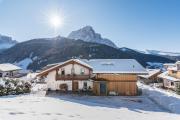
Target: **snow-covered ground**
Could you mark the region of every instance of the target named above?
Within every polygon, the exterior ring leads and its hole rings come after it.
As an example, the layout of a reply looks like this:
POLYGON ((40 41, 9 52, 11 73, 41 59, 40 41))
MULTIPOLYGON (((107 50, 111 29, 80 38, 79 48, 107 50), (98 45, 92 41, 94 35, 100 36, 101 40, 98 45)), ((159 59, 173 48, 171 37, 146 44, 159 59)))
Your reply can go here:
POLYGON ((172 92, 163 90, 163 89, 158 88, 154 87, 152 87, 139 83, 138 84, 138 85, 141 89, 142 87, 142 90, 145 96, 146 96, 151 99, 162 107, 174 113, 180 114, 180 95, 178 95, 172 92))
POLYGON ((26 58, 22 60, 17 63, 16 64, 24 70, 26 70, 29 64, 33 62, 31 58, 26 58))
POLYGON ((16 96, 0 97, 0 119, 3 120, 154 120, 152 119, 159 120, 180 120, 180 114, 174 114, 159 107, 153 102, 145 96, 133 97, 122 97, 118 96, 110 97, 104 97, 86 96, 68 95, 58 96, 40 97, 32 95, 24 95, 20 96, 16 96))

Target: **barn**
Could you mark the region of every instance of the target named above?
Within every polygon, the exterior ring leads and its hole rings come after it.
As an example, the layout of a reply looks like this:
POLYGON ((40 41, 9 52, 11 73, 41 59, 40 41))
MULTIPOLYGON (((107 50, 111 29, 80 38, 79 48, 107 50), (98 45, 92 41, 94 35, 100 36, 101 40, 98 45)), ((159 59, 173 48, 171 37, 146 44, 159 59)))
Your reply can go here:
POLYGON ((94 82, 93 83, 93 93, 96 95, 125 95, 130 96, 137 95, 137 84, 136 86, 138 75, 148 74, 144 67, 139 64, 136 60, 132 59, 92 59, 90 60, 83 60, 93 68, 93 77, 91 78, 94 82))

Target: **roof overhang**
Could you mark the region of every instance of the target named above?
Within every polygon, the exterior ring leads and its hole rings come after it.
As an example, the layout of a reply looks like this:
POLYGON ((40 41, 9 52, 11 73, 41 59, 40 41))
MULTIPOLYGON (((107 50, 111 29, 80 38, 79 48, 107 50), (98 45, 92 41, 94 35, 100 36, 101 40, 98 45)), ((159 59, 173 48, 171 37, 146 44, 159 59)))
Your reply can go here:
POLYGON ((50 72, 58 69, 58 68, 66 66, 68 64, 78 64, 87 68, 91 70, 92 70, 92 67, 88 65, 84 64, 83 63, 78 61, 79 60, 73 59, 69 59, 71 60, 68 60, 59 64, 55 66, 51 67, 50 68, 43 71, 36 75, 38 77, 45 76, 50 72))

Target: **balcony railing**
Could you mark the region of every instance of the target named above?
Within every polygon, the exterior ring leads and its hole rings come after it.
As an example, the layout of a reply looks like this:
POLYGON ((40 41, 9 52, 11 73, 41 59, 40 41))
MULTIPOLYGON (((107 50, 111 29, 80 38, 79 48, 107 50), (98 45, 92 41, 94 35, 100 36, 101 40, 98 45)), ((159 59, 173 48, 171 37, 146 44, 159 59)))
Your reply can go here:
POLYGON ((69 75, 58 75, 56 76, 56 80, 86 80, 90 78, 90 75, 71 75, 67 74, 69 75))

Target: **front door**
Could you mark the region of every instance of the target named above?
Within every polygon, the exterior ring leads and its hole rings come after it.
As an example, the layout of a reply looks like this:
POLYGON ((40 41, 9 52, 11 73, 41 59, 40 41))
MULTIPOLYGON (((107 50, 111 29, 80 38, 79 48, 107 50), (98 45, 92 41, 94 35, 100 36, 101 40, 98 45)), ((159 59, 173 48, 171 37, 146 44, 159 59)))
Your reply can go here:
POLYGON ((107 89, 106 82, 100 82, 100 95, 106 95, 107 91, 106 92, 107 89))
POLYGON ((73 92, 77 92, 78 90, 78 81, 74 81, 72 82, 73 84, 72 89, 73 87, 73 92))

